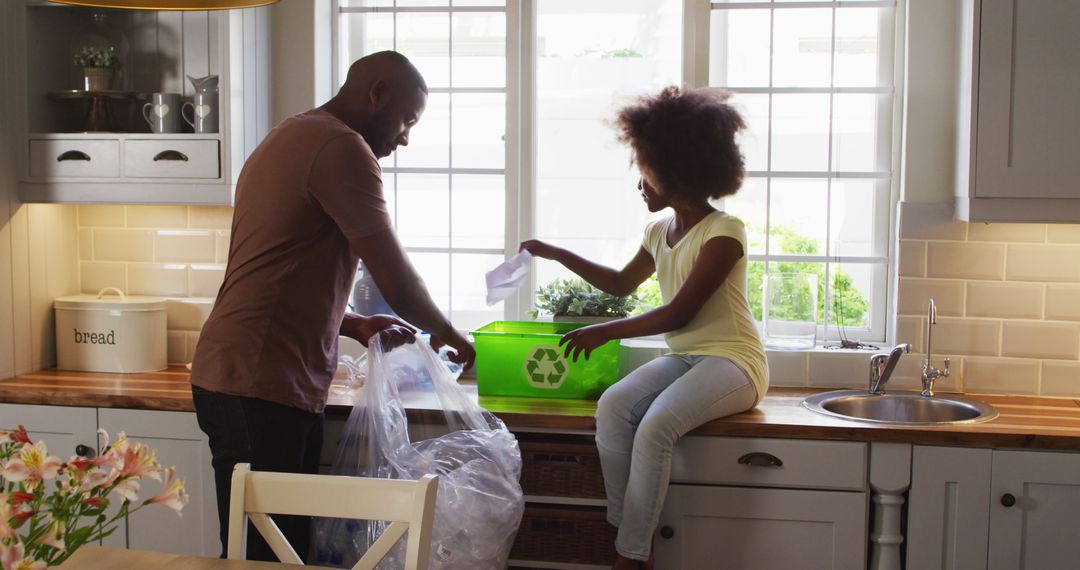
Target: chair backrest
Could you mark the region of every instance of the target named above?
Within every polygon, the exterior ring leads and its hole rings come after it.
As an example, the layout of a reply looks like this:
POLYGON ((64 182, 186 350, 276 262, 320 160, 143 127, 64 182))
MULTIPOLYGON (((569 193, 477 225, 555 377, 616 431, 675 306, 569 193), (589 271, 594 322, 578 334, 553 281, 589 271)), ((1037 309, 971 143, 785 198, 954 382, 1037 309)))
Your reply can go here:
POLYGON ((296 564, 304 563, 268 515, 274 514, 389 521, 389 525, 352 569, 357 570, 373 569, 407 531, 406 569, 427 570, 438 478, 434 474, 415 481, 339 476, 298 474, 251 471, 249 463, 235 465, 232 481, 229 520, 228 559, 244 559, 246 550, 248 519, 253 523, 281 562, 296 564))

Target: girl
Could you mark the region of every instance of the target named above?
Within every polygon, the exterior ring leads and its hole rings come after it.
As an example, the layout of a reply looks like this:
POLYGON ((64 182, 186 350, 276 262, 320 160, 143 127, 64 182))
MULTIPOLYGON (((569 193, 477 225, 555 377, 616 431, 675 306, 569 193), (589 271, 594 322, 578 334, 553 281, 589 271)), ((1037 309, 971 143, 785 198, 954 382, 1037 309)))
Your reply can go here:
POLYGON ((620 141, 629 145, 642 177, 637 186, 650 213, 672 208, 673 216, 648 224, 640 250, 621 271, 599 265, 568 251, 534 239, 520 245, 537 256, 557 261, 597 287, 614 295, 628 295, 656 271, 664 305, 639 316, 581 328, 566 334, 560 342, 568 358, 589 357, 591 351, 610 340, 663 333, 672 353, 654 359, 611 386, 597 402, 597 440, 608 501, 608 520, 619 529, 615 546, 618 554, 613 569, 651 568, 651 541, 669 484, 672 448, 680 436, 706 422, 752 408, 766 393, 768 373, 765 352, 746 298, 746 232, 742 221, 713 207, 709 201, 735 194, 744 176, 743 159, 735 142, 735 134, 745 126, 741 117, 726 101, 728 95, 711 90, 670 87, 620 110, 616 123, 620 141))

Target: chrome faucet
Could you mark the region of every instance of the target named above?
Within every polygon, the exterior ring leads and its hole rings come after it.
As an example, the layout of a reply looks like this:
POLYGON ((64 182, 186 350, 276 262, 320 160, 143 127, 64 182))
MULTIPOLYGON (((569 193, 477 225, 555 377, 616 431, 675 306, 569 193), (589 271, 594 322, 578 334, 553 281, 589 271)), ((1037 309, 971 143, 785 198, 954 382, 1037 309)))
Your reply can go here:
POLYGON ((949 371, 950 359, 945 356, 943 369, 939 370, 932 366, 931 340, 932 330, 932 325, 936 324, 937 312, 935 300, 931 297, 928 304, 928 319, 926 333, 926 357, 923 363, 921 371, 922 391, 922 396, 931 397, 935 395, 933 389, 935 380, 941 377, 949 377, 949 371))
POLYGON ((911 346, 905 343, 896 345, 888 354, 884 353, 876 354, 871 357, 870 364, 869 392, 874 395, 881 394, 885 385, 889 379, 902 354, 910 352, 911 346))

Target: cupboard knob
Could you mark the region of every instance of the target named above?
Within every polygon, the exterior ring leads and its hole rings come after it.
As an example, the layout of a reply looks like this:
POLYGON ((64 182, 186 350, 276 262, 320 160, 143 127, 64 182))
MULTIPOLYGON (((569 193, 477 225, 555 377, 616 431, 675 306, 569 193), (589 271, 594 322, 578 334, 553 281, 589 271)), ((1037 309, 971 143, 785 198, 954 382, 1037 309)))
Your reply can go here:
POLYGON ((94 449, 90 447, 83 444, 78 444, 75 449, 76 455, 86 458, 91 458, 95 457, 96 453, 94 449))
POLYGON ((660 530, 661 537, 665 539, 669 539, 673 537, 675 533, 672 527, 668 526, 663 526, 660 530))
POLYGON ((1000 500, 1001 504, 1005 507, 1011 507, 1015 505, 1016 501, 1015 496, 1009 493, 1005 493, 1000 500))

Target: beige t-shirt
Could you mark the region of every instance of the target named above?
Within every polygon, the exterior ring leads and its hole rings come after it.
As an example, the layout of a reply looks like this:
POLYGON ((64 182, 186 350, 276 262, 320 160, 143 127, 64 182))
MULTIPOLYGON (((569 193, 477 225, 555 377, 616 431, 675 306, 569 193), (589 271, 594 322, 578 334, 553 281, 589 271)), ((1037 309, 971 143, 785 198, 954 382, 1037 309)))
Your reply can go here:
POLYGON ((362 137, 328 112, 315 109, 288 119, 272 130, 247 160, 239 177, 226 273, 210 317, 203 327, 192 364, 191 384, 214 392, 259 398, 313 412, 323 411, 337 360, 338 332, 359 259, 350 249, 350 240, 362 238, 392 227, 382 190, 381 171, 375 156, 362 137))
POLYGON ((663 301, 669 304, 689 275, 704 245, 714 237, 731 237, 743 246, 744 254, 735 265, 728 276, 688 325, 665 335, 666 342, 675 354, 722 356, 731 360, 745 371, 757 389, 758 402, 763 398, 768 386, 768 370, 765 352, 746 297, 747 269, 747 242, 745 226, 740 219, 718 210, 710 214, 694 225, 682 239, 672 247, 667 244, 667 232, 675 218, 668 218, 650 223, 646 228, 642 247, 653 256, 663 301))

